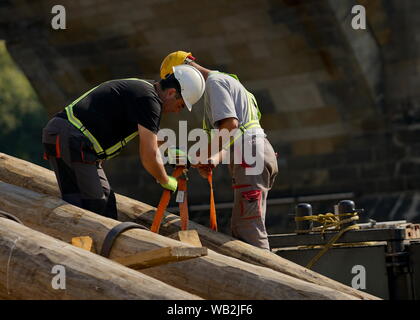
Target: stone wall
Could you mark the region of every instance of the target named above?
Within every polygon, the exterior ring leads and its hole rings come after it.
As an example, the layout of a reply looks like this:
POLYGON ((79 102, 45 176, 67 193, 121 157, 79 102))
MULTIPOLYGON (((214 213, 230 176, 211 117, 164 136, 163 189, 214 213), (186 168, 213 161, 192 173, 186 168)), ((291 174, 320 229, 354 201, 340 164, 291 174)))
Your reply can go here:
MULTIPOLYGON (((416 192, 420 186, 420 147, 419 54, 420 3, 416 1, 380 0, 222 0, 202 1, 161 0, 138 1, 130 0, 60 0, 67 10, 67 30, 51 29, 51 8, 57 2, 44 0, 2 0, 0 4, 0 37, 6 40, 9 51, 28 77, 51 115, 94 85, 109 79, 135 76, 147 79, 157 79, 161 60, 168 53, 177 50, 190 50, 204 66, 237 74, 249 90, 256 94, 263 116, 262 123, 279 156, 279 175, 269 197, 277 198, 345 192, 352 192, 356 201, 367 209, 367 217, 386 220, 390 217, 404 217, 409 210, 411 220, 420 218, 412 208, 416 206, 416 192), (368 26, 367 30, 352 30, 351 25, 351 8, 358 3, 367 8, 368 26)), ((117 191, 154 204, 159 200, 160 189, 139 165, 136 142, 119 157, 105 166, 112 184, 117 191)), ((192 204, 206 203, 209 199, 205 182, 192 171, 190 198, 192 204)), ((295 204, 269 207, 268 225, 286 225, 295 204)), ((226 202, 233 200, 225 167, 216 171, 217 201, 226 202)), ((202 107, 200 103, 192 113, 164 119, 161 126, 175 128, 179 119, 188 120, 189 128, 200 126, 202 107)), ((332 202, 315 202, 315 210, 330 210, 332 202)))

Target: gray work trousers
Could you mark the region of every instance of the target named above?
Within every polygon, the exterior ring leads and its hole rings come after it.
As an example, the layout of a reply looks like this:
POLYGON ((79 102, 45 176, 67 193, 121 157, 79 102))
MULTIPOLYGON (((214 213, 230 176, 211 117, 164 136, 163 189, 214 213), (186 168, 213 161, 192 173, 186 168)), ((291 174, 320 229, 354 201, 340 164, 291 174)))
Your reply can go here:
MULTIPOLYGON (((278 172, 277 157, 269 141, 264 137, 264 150, 264 165, 262 173, 257 175, 249 175, 246 170, 248 166, 244 162, 241 164, 235 164, 231 163, 229 167, 232 180, 232 187, 234 190, 234 206, 232 211, 231 224, 232 235, 238 239, 263 249, 270 249, 265 225, 266 211, 266 204, 268 192, 272 187, 278 172)), ((234 153, 231 153, 232 158, 234 153)))
POLYGON ((51 119, 43 130, 42 137, 42 142, 44 146, 45 155, 55 173, 61 193, 62 199, 71 204, 110 218, 117 219, 117 213, 115 195, 110 186, 102 166, 102 162, 98 158, 89 139, 66 119, 55 117, 51 119))

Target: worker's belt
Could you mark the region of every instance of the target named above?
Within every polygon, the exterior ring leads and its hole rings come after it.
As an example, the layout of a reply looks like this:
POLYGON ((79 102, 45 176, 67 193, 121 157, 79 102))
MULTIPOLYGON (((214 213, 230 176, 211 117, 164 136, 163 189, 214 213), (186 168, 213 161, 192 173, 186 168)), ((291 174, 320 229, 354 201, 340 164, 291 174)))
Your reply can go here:
POLYGON ((114 145, 104 150, 96 138, 92 134, 73 113, 73 105, 70 105, 65 108, 67 120, 71 123, 85 135, 89 139, 92 144, 95 151, 99 159, 103 160, 112 158, 119 154, 124 147, 125 147, 127 143, 138 135, 138 131, 135 131, 134 133, 123 139, 114 145))

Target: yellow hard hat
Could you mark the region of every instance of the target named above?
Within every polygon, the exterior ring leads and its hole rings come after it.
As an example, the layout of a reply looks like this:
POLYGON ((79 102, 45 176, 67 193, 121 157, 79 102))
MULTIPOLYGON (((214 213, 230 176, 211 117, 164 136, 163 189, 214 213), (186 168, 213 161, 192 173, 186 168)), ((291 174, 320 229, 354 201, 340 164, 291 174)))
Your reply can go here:
POLYGON ((187 58, 191 61, 195 60, 196 59, 192 56, 191 52, 180 51, 176 51, 171 53, 167 56, 165 58, 162 62, 160 69, 160 76, 163 80, 164 79, 169 75, 173 73, 173 67, 176 66, 183 64, 187 58))

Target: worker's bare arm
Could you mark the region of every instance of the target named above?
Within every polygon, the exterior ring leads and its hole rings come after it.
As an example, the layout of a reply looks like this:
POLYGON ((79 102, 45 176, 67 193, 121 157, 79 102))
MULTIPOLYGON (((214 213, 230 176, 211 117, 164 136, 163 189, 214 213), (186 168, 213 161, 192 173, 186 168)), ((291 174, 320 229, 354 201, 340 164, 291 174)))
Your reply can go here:
POLYGON ((165 170, 163 164, 158 162, 159 152, 158 146, 157 135, 143 126, 139 125, 138 124, 139 138, 140 141, 139 146, 140 159, 144 167, 159 183, 164 184, 168 182, 168 177, 165 170))
POLYGON ((223 147, 224 139, 222 138, 223 130, 230 132, 239 128, 239 122, 237 118, 229 117, 231 118, 226 118, 219 121, 218 122, 219 135, 216 135, 211 142, 209 149, 211 162, 215 165, 221 163, 225 153, 227 152, 223 147), (218 148, 210 147, 216 145, 217 143, 218 148))

